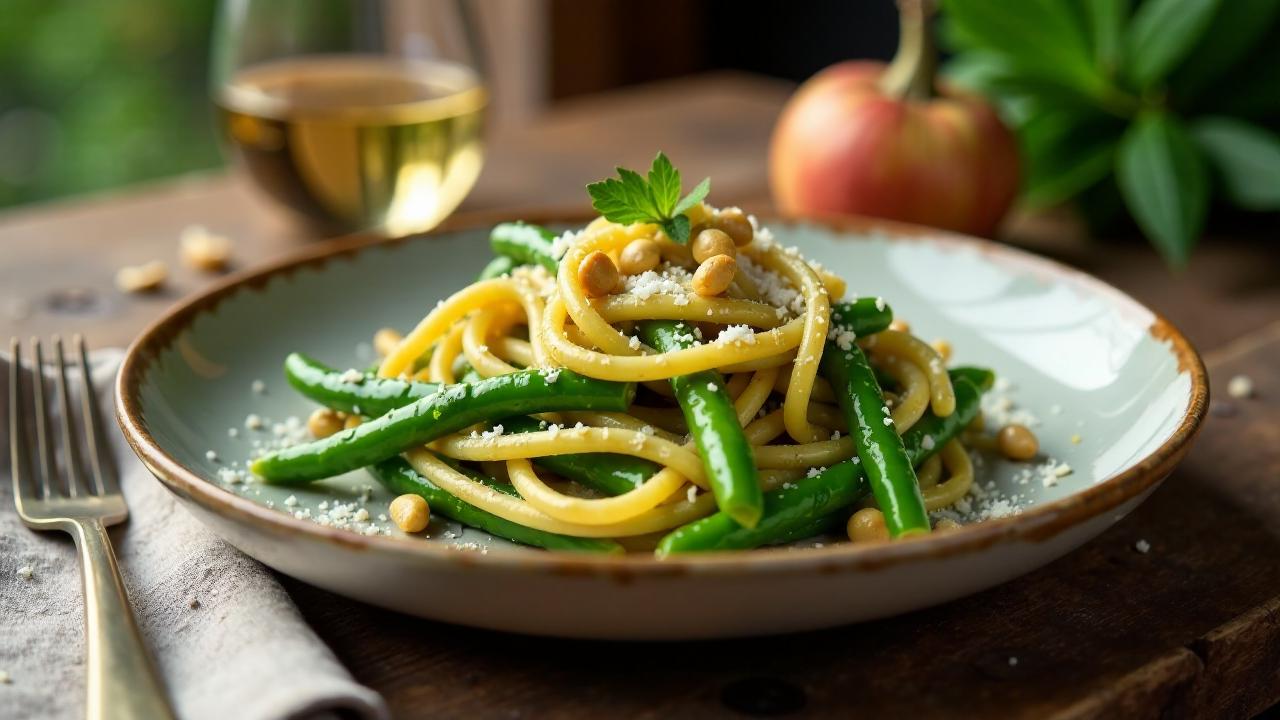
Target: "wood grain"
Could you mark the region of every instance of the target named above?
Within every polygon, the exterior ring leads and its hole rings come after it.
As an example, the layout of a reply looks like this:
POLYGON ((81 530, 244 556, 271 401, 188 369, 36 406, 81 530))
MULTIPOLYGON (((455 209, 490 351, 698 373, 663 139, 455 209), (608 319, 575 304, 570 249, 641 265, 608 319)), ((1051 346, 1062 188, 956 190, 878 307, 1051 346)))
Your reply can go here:
MULTIPOLYGON (((357 677, 385 695, 399 717, 715 717, 788 713, 814 717, 1245 717, 1280 700, 1280 482, 1280 282, 1280 252, 1257 232, 1206 238, 1187 272, 1172 276, 1136 238, 1100 245, 1063 217, 1019 217, 1006 228, 1010 241, 1097 274, 1152 306, 1184 330, 1207 356, 1215 389, 1240 372, 1255 379, 1259 397, 1242 402, 1215 391, 1214 412, 1186 463, 1133 515, 1078 551, 1035 573, 971 598, 894 619, 830 631, 756 640, 653 645, 556 641, 483 632, 418 620, 368 607, 282 577, 303 613, 357 677), (1139 538, 1152 544, 1146 555, 1134 549, 1139 538)), ((213 174, 0 216, 0 335, 85 331, 96 346, 125 344, 170 302, 209 283, 210 277, 177 268, 177 235, 185 225, 201 223, 234 238, 241 267, 279 256, 309 242, 313 236, 273 211, 232 177, 213 174), (169 261, 176 271, 168 291, 151 297, 121 296, 111 285, 116 267, 157 258, 169 261)), ((503 130, 492 137, 489 163, 466 209, 506 207, 512 217, 537 204, 580 205, 584 183, 610 173, 613 164, 642 165, 661 147, 691 176, 714 176, 714 198, 759 208, 768 201, 763 148, 789 86, 743 75, 721 74, 639 88, 573 102, 525 126, 503 130)))

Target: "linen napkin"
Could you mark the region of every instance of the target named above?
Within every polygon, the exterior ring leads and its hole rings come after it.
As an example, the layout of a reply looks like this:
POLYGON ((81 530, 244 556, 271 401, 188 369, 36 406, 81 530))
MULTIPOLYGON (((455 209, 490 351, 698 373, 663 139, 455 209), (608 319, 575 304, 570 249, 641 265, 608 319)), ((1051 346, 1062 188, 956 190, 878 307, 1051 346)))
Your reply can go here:
MULTIPOLYGON (((305 718, 334 716, 379 719, 389 716, 381 697, 354 680, 304 621, 286 593, 266 568, 216 537, 187 512, 138 461, 111 420, 104 417, 131 515, 127 523, 111 530, 114 546, 139 624, 180 718, 194 720, 305 718)), ((34 532, 22 526, 13 505, 8 441, 0 451, 0 717, 16 720, 83 717, 85 685, 83 602, 79 564, 69 535, 56 532, 34 532)), ((93 374, 104 411, 112 408, 113 381, 123 353, 115 350, 94 353, 93 374)), ((8 357, 0 357, 0 408, 8 408, 8 357)))

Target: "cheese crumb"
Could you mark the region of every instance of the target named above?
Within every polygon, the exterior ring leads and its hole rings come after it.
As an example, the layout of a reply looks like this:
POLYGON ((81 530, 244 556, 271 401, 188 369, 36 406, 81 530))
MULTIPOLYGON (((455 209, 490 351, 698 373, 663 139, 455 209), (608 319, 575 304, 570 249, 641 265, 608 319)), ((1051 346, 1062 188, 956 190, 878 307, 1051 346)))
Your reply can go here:
POLYGON ((936 445, 936 442, 932 436, 926 435, 923 439, 921 443, 921 448, 926 451, 930 451, 934 449, 936 445))
POLYGON ((352 519, 358 522, 365 522, 369 520, 370 516, 369 512, 364 508, 360 508, 353 514, 352 519))
POLYGON ((284 500, 284 504, 289 507, 293 507, 298 504, 298 500, 296 496, 291 494, 284 500))
POLYGON ((747 324, 729 326, 719 333, 717 337, 717 342, 724 344, 755 344, 756 340, 754 332, 747 324))
POLYGON ((0 684, 12 684, 12 678, 9 672, 0 670, 0 684))
POLYGON ((1150 543, 1144 539, 1140 539, 1134 544, 1134 549, 1138 552, 1142 554, 1146 554, 1150 551, 1151 547, 1150 543))
POLYGON ((553 368, 551 369, 544 369, 541 374, 546 382, 553 385, 558 379, 563 369, 564 368, 553 368))
POLYGON ((344 371, 338 378, 339 381, 345 383, 362 383, 365 378, 364 373, 359 370, 351 368, 344 371))
POLYGON ((33 578, 34 572, 33 568, 29 565, 24 565, 16 570, 16 575, 24 580, 30 580, 33 578))
POLYGON ((639 351, 642 345, 642 344, 638 336, 631 336, 628 342, 629 347, 633 350, 639 351))
POLYGON ((266 390, 266 383, 259 379, 255 379, 251 384, 251 391, 255 394, 265 394, 266 390))
POLYGON ((708 391, 714 392, 718 390, 717 385, 713 382, 708 382, 707 387, 708 391))
POLYGON ((697 494, 697 489, 695 485, 690 485, 687 490, 686 495, 687 502, 691 503, 695 502, 697 494))
POLYGON ((1246 399, 1251 397, 1254 393, 1254 384, 1251 378, 1245 375, 1236 375, 1229 380, 1227 387, 1227 392, 1232 398, 1241 399, 1246 399))

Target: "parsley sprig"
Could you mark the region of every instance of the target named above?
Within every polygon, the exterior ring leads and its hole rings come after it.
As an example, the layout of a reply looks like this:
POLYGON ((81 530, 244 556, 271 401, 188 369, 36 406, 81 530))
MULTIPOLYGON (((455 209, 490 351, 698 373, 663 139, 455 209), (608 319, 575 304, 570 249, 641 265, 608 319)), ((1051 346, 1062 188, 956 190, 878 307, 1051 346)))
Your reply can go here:
POLYGON ((593 201, 593 207, 609 221, 622 224, 645 223, 658 224, 671 239, 680 244, 688 243, 691 227, 687 212, 706 197, 710 188, 710 178, 705 178, 687 195, 681 200, 681 175, 663 153, 659 152, 652 163, 647 179, 636 172, 622 167, 616 168, 619 177, 590 184, 586 188, 593 201))

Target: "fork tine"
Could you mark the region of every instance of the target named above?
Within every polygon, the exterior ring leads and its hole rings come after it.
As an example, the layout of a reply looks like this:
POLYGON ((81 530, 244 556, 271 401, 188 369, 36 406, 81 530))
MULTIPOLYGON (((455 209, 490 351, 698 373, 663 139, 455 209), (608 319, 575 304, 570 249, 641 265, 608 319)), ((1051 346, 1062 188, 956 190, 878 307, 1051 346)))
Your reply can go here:
POLYGON ((22 499, 33 495, 36 487, 32 474, 29 449, 30 445, 23 414, 20 409, 26 403, 23 394, 21 344, 16 336, 11 341, 11 360, 8 379, 9 391, 8 434, 15 501, 21 503, 22 499))
POLYGON ((55 486, 57 474, 57 467, 53 452, 51 433, 46 404, 46 391, 43 370, 44 361, 42 347, 38 338, 33 338, 32 342, 34 350, 35 362, 33 369, 35 380, 35 396, 37 451, 41 472, 39 476, 39 486, 42 498, 52 498, 57 491, 55 486))
POLYGON ((76 435, 74 431, 70 397, 71 392, 67 376, 63 342, 59 336, 55 335, 53 341, 55 348, 56 367, 57 371, 56 380, 60 413, 60 420, 65 469, 65 484, 69 497, 78 497, 89 494, 89 488, 76 435))
POLYGON ((88 449, 96 490, 99 494, 118 493, 119 487, 114 463, 109 446, 105 442, 106 435, 102 428, 102 422, 87 356, 87 349, 83 336, 75 335, 75 341, 78 347, 84 391, 82 397, 82 402, 88 449))

